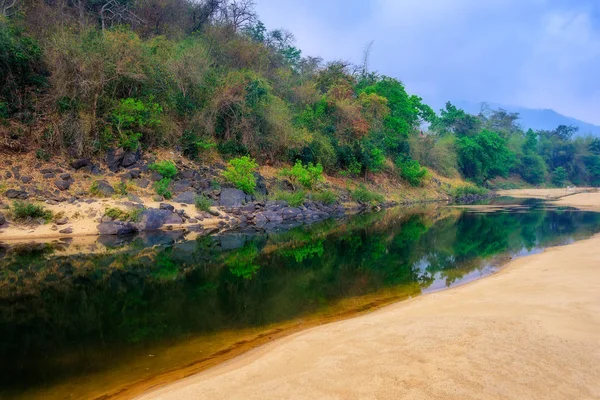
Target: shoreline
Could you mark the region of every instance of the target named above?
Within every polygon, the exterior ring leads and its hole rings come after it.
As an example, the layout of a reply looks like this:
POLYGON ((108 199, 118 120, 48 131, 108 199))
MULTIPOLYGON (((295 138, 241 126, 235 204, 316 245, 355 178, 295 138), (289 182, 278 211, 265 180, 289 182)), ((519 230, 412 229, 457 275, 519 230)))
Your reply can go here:
MULTIPOLYGON (((514 345, 518 350, 509 351, 513 363, 520 352, 533 352, 542 359, 551 349, 526 338, 529 348, 525 349, 514 340, 506 341, 493 330, 499 328, 512 339, 516 340, 514 328, 530 330, 533 336, 543 334, 535 329, 540 322, 549 328, 559 327, 557 333, 564 352, 560 358, 573 363, 590 360, 586 357, 587 353, 600 355, 597 349, 600 341, 594 334, 600 327, 600 302, 594 301, 584 304, 593 311, 584 318, 570 317, 568 309, 541 321, 539 316, 521 312, 550 306, 536 301, 519 304, 519 296, 527 298, 528 293, 515 293, 510 286, 514 284, 534 291, 534 300, 554 298, 555 303, 580 301, 559 297, 552 293, 544 293, 543 282, 535 282, 535 278, 542 272, 547 272, 550 268, 539 268, 553 261, 554 272, 561 269, 556 260, 572 259, 573 255, 584 253, 595 262, 600 260, 593 250, 600 245, 600 234, 591 238, 563 246, 551 247, 540 253, 512 260, 490 276, 448 289, 390 304, 367 314, 306 329, 269 342, 199 373, 149 391, 135 398, 165 400, 183 398, 263 398, 302 397, 322 398, 327 396, 360 397, 364 385, 373 388, 371 383, 390 374, 385 369, 376 373, 364 368, 361 373, 349 372, 335 362, 335 358, 352 358, 354 351, 345 345, 340 352, 339 344, 349 341, 376 353, 378 358, 368 364, 378 365, 377 361, 389 362, 389 351, 399 354, 413 353, 420 348, 421 336, 413 337, 415 330, 427 335, 429 342, 433 339, 426 329, 440 328, 446 333, 462 336, 466 333, 460 329, 474 329, 494 351, 484 348, 480 349, 485 359, 500 360, 508 357, 497 349, 508 350, 514 345), (307 383, 305 374, 310 374, 311 380, 320 381, 322 376, 330 376, 323 384, 343 381, 347 385, 335 384, 338 389, 332 391, 321 384, 309 396, 301 390, 301 382, 307 383), (394 337, 403 337, 406 344, 385 346, 389 337, 372 337, 364 327, 382 329, 394 337), (569 357, 571 348, 563 342, 573 344, 579 337, 585 337, 584 349, 572 361, 569 357), (284 387, 273 392, 265 390, 282 374, 286 377, 284 387), (333 362, 338 372, 335 376, 321 366, 333 362), (583 324, 585 328, 595 328, 571 332, 570 324, 583 324), (308 370, 299 367, 294 360, 312 365, 308 370), (435 321, 441 318, 447 322, 441 328, 435 321), (244 378, 256 374, 264 378, 249 380, 244 378), (522 319, 531 319, 525 327, 519 326, 522 319), (454 327, 458 315, 466 319, 454 327), (404 321, 411 329, 391 322, 404 321), (501 305, 494 295, 502 295, 501 305), (364 380, 361 385, 354 385, 356 380, 364 380), (326 354, 312 350, 315 346, 326 354), (565 330, 569 333, 566 338, 562 337, 565 330)), ((545 373, 538 373, 532 368, 526 368, 532 379, 524 383, 510 378, 506 385, 514 395, 507 398, 590 398, 563 380, 561 384, 571 397, 549 396, 552 392, 535 393, 526 387, 547 377, 545 373), (530 393, 524 397, 520 396, 523 390, 530 393), (513 391, 511 385, 517 385, 520 389, 513 391)), ((457 371, 462 375, 472 375, 468 382, 471 386, 481 371, 462 364, 460 358, 454 360, 450 357, 443 360, 447 363, 456 364, 467 371, 457 371)), ((422 393, 414 398, 428 398, 435 393, 443 398, 466 398, 467 392, 455 397, 449 387, 440 392, 422 393)), ((572 294, 584 292, 589 296, 600 283, 600 277, 587 281, 584 291, 579 288, 569 288, 572 294)), ((410 378, 410 367, 404 367, 394 376, 394 380, 410 378)), ((433 356, 430 372, 449 367, 433 356)), ((600 372, 576 370, 580 374, 591 373, 590 382, 600 382, 600 372)), ((460 339, 459 353, 469 354, 469 342, 460 339)), ((549 277, 553 285, 564 286, 563 275, 549 277)), ((588 385, 589 393, 600 394, 600 384, 588 385)), ((481 398, 492 399, 506 398, 492 391, 481 398)), ((392 391, 385 398, 396 398, 410 393, 392 391)), ((432 354, 412 354, 417 358, 432 359, 432 354)), ((499 382, 487 379, 490 388, 498 388, 499 382)), ((561 368, 549 368, 557 377, 563 372, 561 368)), ((580 269, 589 270, 593 263, 579 264, 580 269)), ((450 380, 457 378, 451 371, 446 371, 450 380)), ((370 351, 363 351, 362 356, 369 360, 370 351)), ((438 351, 443 350, 433 343, 427 343, 438 351)), ((413 360, 412 364, 418 367, 422 360, 413 360)), ((554 335, 550 335, 546 340, 555 341, 554 335)), ((366 362, 353 359, 358 365, 366 362)), ((376 384, 378 391, 386 388, 376 384)), ((532 358, 523 363, 535 363, 532 358)), ((591 297, 600 300, 593 292, 591 297)), ((571 276, 569 282, 577 280, 571 276)))

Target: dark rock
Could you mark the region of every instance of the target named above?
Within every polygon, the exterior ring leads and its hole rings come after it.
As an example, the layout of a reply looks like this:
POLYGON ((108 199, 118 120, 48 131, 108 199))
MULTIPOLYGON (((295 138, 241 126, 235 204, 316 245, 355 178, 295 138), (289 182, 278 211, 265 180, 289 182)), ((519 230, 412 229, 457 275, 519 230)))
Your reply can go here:
POLYGON ((140 150, 139 146, 137 150, 133 152, 129 151, 124 154, 121 164, 124 167, 128 167, 134 164, 139 160, 141 159, 141 148, 140 150))
POLYGON ((260 195, 264 196, 268 195, 268 192, 265 179, 260 173, 256 172, 255 171, 254 175, 256 179, 256 185, 255 192, 260 195))
POLYGON ((183 193, 182 193, 174 198, 173 201, 178 203, 189 204, 195 204, 196 193, 194 192, 188 191, 183 193))
POLYGON ((220 213, 212 208, 208 210, 208 214, 212 216, 220 216, 220 213))
POLYGON ((270 222, 281 222, 283 221, 283 217, 281 212, 269 211, 265 211, 261 214, 270 222))
POLYGON ((246 197, 245 193, 239 189, 225 188, 221 190, 219 205, 223 207, 233 208, 236 207, 241 207, 245 201, 246 197))
POLYGON ((69 220, 68 217, 63 217, 58 219, 54 222, 58 225, 63 225, 67 224, 69 220))
POLYGON ((132 194, 128 194, 127 196, 130 201, 137 203, 143 203, 143 201, 139 196, 132 194))
POLYGON ((163 179, 163 176, 157 172, 153 170, 150 176, 150 180, 153 181, 159 181, 163 179))
POLYGON ((135 184, 139 187, 144 189, 148 187, 150 183, 149 180, 145 179, 139 179, 135 181, 135 184))
POLYGON ((191 186, 191 182, 188 180, 180 180, 182 181, 177 181, 173 186, 173 192, 177 194, 177 193, 181 193, 187 191, 191 186))
POLYGON ((125 155, 125 151, 121 148, 112 149, 107 152, 106 159, 106 163, 108 167, 111 172, 117 172, 122 165, 123 159, 125 155))
POLYGON ((180 173, 180 176, 185 179, 192 179, 195 177, 196 173, 196 171, 192 170, 185 170, 180 173))
POLYGON ((6 223, 6 219, 3 213, 0 213, 0 225, 2 225, 6 223))
POLYGON ((27 192, 22 190, 21 190, 10 189, 5 192, 5 196, 10 199, 19 199, 24 200, 28 198, 29 196, 27 192))
POLYGON ((44 173, 43 176, 45 179, 50 179, 55 178, 56 174, 54 173, 44 173))
POLYGON ((101 181, 97 181, 97 191, 102 195, 107 197, 112 196, 115 192, 114 188, 107 182, 103 180, 99 180, 101 181))
POLYGON ((8 170, 5 174, 5 178, 8 179, 12 178, 13 176, 11 172, 9 171, 8 170))
POLYGON ((167 216, 165 223, 166 224, 181 224, 184 222, 182 218, 179 215, 172 213, 167 216))
POLYGON ((73 232, 73 228, 71 227, 69 227, 65 229, 59 231, 59 233, 64 234, 72 234, 73 232))
POLYGON ((48 174, 55 173, 55 170, 51 168, 47 168, 45 169, 41 169, 39 172, 42 174, 48 174))
POLYGON ((255 211, 256 207, 257 206, 253 203, 249 203, 241 207, 240 211, 247 213, 251 213, 255 211))
POLYGON ((283 220, 290 220, 300 218, 303 216, 302 211, 298 208, 291 207, 289 208, 284 208, 282 211, 282 216, 283 220))
POLYGON ((197 223, 198 221, 197 219, 193 218, 189 218, 187 222, 193 224, 197 223))
POLYGON ((21 181, 26 184, 31 182, 34 179, 31 177, 27 176, 23 176, 22 178, 21 176, 21 181))
POLYGON ((111 221, 109 222, 103 222, 98 225, 97 229, 101 235, 121 235, 130 234, 136 232, 137 230, 136 226, 132 223, 128 222, 116 221, 111 221))
POLYGON ((141 171, 138 169, 134 169, 128 172, 130 173, 131 178, 135 179, 139 179, 141 176, 141 171))
POLYGON ((173 212, 175 207, 170 204, 166 203, 160 203, 159 205, 159 209, 162 210, 166 210, 170 212, 173 212))
POLYGON ((172 214, 169 210, 150 208, 143 211, 140 218, 139 222, 137 224, 137 229, 141 231, 148 231, 157 230, 161 228, 166 222, 167 218, 172 214))
POLYGON ((62 173, 64 174, 60 174, 59 177, 64 180, 71 180, 71 174, 67 173, 62 173))
POLYGON ((58 179, 54 182, 54 183, 56 187, 62 191, 69 189, 71 182, 66 180, 58 179))
POLYGON ((83 159, 78 159, 74 161, 71 163, 71 167, 77 170, 90 165, 90 163, 91 163, 89 158, 81 158, 83 159))

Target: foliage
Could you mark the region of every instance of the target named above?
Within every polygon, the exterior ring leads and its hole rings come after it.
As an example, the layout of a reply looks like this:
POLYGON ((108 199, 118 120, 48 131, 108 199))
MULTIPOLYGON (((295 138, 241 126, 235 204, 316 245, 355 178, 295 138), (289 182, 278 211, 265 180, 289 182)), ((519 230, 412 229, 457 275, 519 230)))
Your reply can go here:
POLYGON ((357 188, 351 191, 351 196, 354 201, 361 203, 382 203, 386 200, 383 195, 370 191, 364 184, 360 184, 357 188))
POLYGON ((305 189, 312 189, 315 185, 323 180, 323 168, 321 164, 314 165, 310 161, 307 166, 303 166, 301 161, 297 160, 295 164, 292 168, 285 168, 281 170, 280 175, 284 176, 290 179, 292 182, 301 184, 305 189))
POLYGON ((211 199, 203 195, 199 195, 201 196, 196 196, 195 201, 195 205, 196 209, 203 211, 209 211, 213 203, 211 199))
POLYGON ((487 189, 473 185, 466 184, 468 185, 463 185, 455 187, 450 190, 449 195, 454 198, 461 198, 472 195, 479 196, 485 196, 490 192, 487 189))
POLYGON ((272 196, 274 200, 281 200, 285 201, 292 207, 297 207, 303 205, 305 201, 306 197, 306 192, 302 190, 298 190, 293 192, 283 191, 275 191, 272 196))
POLYGON ((256 161, 248 156, 244 156, 230 160, 227 169, 223 173, 224 178, 235 185, 238 189, 242 190, 248 194, 253 194, 256 186, 256 178, 254 174, 258 167, 256 161))
POLYGON ((170 190, 171 179, 169 178, 163 178, 155 183, 155 189, 157 194, 164 197, 165 199, 169 199, 172 197, 172 193, 170 190))
POLYGON ((427 169, 421 166, 419 162, 415 160, 408 159, 404 157, 398 157, 395 162, 396 167, 399 171, 401 177, 408 182, 413 186, 419 186, 427 175, 428 173, 427 169))
POLYGON ((111 113, 111 119, 115 130, 117 134, 117 143, 126 150, 135 151, 138 147, 141 139, 145 130, 157 128, 161 122, 159 118, 162 110, 159 104, 153 103, 146 103, 140 100, 132 98, 121 99, 118 105, 111 113))
POLYGON ((542 157, 536 154, 527 154, 522 157, 519 161, 518 171, 521 176, 526 182, 536 185, 545 182, 546 168, 544 161, 542 157))
POLYGON ((34 204, 29 202, 19 201, 14 201, 11 207, 11 211, 13 218, 17 221, 23 221, 29 219, 42 219, 47 222, 52 220, 53 215, 52 211, 45 209, 42 205, 34 204))
POLYGON ((149 166, 149 169, 158 173, 164 178, 173 179, 176 175, 178 171, 176 166, 174 162, 169 160, 165 160, 154 163, 149 166))
POLYGON ((324 191, 317 192, 312 195, 312 199, 319 202, 322 202, 323 204, 330 205, 334 204, 337 200, 337 196, 336 195, 333 191, 327 190, 322 190, 324 191))
POLYGON ((555 186, 562 187, 564 186, 567 179, 567 172, 564 167, 560 166, 562 167, 558 167, 552 171, 552 182, 555 186))
POLYGON ((124 210, 116 207, 106 208, 104 215, 111 218, 115 220, 133 222, 137 222, 139 219, 144 208, 138 207, 128 210, 124 210))
POLYGON ((459 166, 464 176, 479 184, 498 176, 506 177, 514 164, 514 154, 510 151, 504 138, 500 137, 497 133, 484 130, 479 134, 472 136, 463 136, 458 138, 456 142, 459 166))

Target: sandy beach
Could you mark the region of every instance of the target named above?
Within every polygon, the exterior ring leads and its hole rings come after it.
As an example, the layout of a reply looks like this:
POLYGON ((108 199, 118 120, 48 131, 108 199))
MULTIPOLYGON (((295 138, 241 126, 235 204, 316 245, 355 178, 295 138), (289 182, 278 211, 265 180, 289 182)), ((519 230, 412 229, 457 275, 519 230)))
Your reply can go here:
MULTIPOLYGON (((600 399, 600 247, 600 237, 596 237, 513 261, 498 274, 463 286, 401 302, 364 316, 316 327, 270 343, 206 371, 140 396, 141 399, 400 399, 600 399)), ((600 207, 600 195, 593 193, 565 197, 561 205, 600 207)))

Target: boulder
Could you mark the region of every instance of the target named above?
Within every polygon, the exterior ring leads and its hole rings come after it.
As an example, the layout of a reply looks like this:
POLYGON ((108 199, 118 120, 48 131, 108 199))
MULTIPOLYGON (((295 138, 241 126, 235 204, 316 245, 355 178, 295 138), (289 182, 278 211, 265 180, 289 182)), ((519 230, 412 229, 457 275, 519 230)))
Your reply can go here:
POLYGON ((106 159, 106 163, 108 167, 111 172, 117 172, 121 166, 125 155, 125 151, 121 148, 111 149, 107 152, 106 159))
POLYGON ((165 224, 173 225, 182 224, 184 221, 182 217, 176 214, 172 213, 168 215, 165 221, 165 224))
POLYGON ((172 214, 169 210, 150 208, 143 211, 137 224, 137 229, 141 231, 148 231, 157 230, 161 228, 166 222, 167 218, 172 214))
POLYGON ((244 192, 238 189, 226 188, 221 190, 219 205, 223 207, 233 208, 237 208, 242 206, 245 202, 246 196, 244 192))
POLYGON ((60 174, 59 177, 64 180, 71 180, 71 174, 67 173, 62 173, 64 174, 60 174))
POLYGON ((107 182, 103 180, 97 182, 97 189, 100 194, 107 197, 112 196, 115 192, 114 188, 107 182))
POLYGON ((150 175, 150 180, 153 181, 159 181, 163 179, 163 176, 157 172, 155 171, 153 171, 150 175))
POLYGON ((191 191, 187 191, 185 192, 180 194, 173 199, 173 201, 182 204, 195 204, 196 194, 196 193, 191 191))
POLYGON ((5 192, 5 196, 10 199, 19 199, 24 200, 28 198, 29 196, 27 192, 22 190, 21 190, 10 189, 5 192))
POLYGON ((69 189, 71 182, 67 180, 60 179, 56 179, 54 183, 56 187, 62 191, 69 189))
POLYGON ((283 221, 283 217, 281 212, 269 211, 265 211, 261 214, 270 222, 281 222, 283 221))
POLYGON ((148 187, 150 183, 150 181, 146 179, 139 179, 135 181, 135 184, 139 187, 144 189, 148 187))
POLYGON ((64 217, 60 218, 55 221, 56 225, 63 225, 67 224, 69 220, 68 217, 64 217))
POLYGON ((188 180, 182 180, 180 181, 176 181, 173 186, 173 192, 177 194, 178 193, 186 192, 191 186, 191 182, 188 180))
POLYGON ((101 235, 124 235, 133 233, 137 231, 136 226, 132 223, 128 222, 116 221, 112 221, 108 222, 103 222, 98 225, 97 229, 101 235))
POLYGON ((287 207, 289 208, 284 208, 282 211, 282 216, 283 220, 294 220, 292 219, 302 218, 303 214, 301 210, 299 208, 291 207, 287 207))
POLYGON ((71 227, 69 227, 65 229, 59 231, 59 233, 64 234, 72 234, 73 232, 73 228, 71 227))
POLYGON ((268 192, 265 178, 257 172, 255 172, 254 175, 256 179, 256 183, 255 192, 256 194, 264 196, 268 195, 268 192))
POLYGON ((55 173, 44 173, 43 176, 46 179, 51 179, 56 177, 55 173))
POLYGON ((170 212, 173 212, 175 207, 170 204, 166 203, 160 203, 159 205, 159 209, 162 210, 166 210, 170 212))
POLYGON ((0 225, 2 225, 6 223, 6 219, 3 213, 0 213, 0 225))
POLYGON ((71 162, 71 167, 77 170, 78 170, 84 167, 89 166, 91 162, 89 158, 81 158, 71 162))
POLYGON ((22 176, 21 179, 22 182, 26 184, 31 182, 33 179, 32 177, 28 176, 22 176))
POLYGON ((141 151, 139 147, 136 151, 129 151, 124 154, 121 164, 123 167, 127 167, 131 166, 141 159, 141 151))

